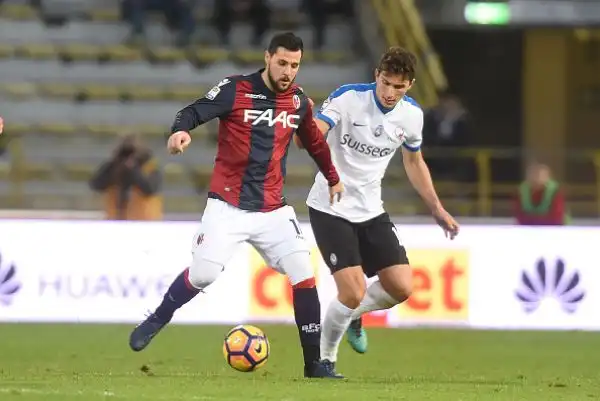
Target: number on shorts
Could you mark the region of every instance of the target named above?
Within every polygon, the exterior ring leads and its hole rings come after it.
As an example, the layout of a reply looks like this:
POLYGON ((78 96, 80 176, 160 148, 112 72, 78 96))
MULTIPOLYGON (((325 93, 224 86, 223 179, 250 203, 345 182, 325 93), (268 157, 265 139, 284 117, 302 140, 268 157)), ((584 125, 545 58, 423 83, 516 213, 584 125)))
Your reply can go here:
POLYGON ((289 219, 289 220, 292 224, 293 225, 297 235, 302 235, 302 233, 299 225, 295 219, 289 219))

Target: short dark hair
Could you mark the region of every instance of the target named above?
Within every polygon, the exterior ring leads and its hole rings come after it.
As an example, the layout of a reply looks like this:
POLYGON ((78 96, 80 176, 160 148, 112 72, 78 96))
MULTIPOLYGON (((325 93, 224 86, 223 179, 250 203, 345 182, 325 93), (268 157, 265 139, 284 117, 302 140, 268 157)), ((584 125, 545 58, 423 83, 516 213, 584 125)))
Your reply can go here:
POLYGON ((402 75, 412 81, 415 77, 417 62, 415 55, 409 51, 401 47, 395 46, 397 47, 390 47, 382 56, 377 67, 378 71, 396 75, 402 75))
POLYGON ((272 38, 267 49, 270 55, 275 54, 280 46, 289 51, 299 51, 303 52, 304 48, 303 42, 301 38, 292 32, 286 32, 277 34, 272 38))

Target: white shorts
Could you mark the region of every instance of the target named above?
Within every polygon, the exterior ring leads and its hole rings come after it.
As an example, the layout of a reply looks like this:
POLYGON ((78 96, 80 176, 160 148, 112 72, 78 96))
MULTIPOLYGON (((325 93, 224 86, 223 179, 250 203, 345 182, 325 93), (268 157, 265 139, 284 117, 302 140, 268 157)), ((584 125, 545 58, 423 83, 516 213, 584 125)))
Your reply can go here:
POLYGON ((278 262, 284 257, 297 252, 309 252, 309 248, 303 236, 293 208, 289 205, 270 212, 259 212, 242 210, 220 200, 209 198, 201 221, 201 225, 193 239, 192 250, 194 256, 225 266, 242 243, 248 242, 259 252, 268 265, 283 273, 278 262))

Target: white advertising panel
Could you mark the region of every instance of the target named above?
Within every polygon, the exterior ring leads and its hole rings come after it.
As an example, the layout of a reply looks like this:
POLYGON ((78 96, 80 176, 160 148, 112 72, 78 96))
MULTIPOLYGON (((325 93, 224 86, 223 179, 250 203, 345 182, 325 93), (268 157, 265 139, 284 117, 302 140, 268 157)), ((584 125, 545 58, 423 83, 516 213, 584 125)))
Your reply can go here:
MULTIPOLYGON (((438 226, 399 225, 400 238, 407 249, 413 272, 414 285, 412 298, 399 307, 365 316, 365 324, 373 326, 402 326, 422 325, 509 329, 600 329, 600 274, 600 263, 595 262, 593 248, 600 238, 600 228, 542 228, 465 226, 456 241, 447 240, 438 226)), ((83 322, 138 323, 147 311, 156 308, 172 280, 190 263, 192 239, 199 226, 197 222, 163 222, 143 223, 87 221, 34 221, 0 220, 0 321, 83 322)), ((233 324, 248 321, 294 322, 291 289, 285 277, 271 270, 251 247, 243 246, 234 255, 219 279, 209 289, 176 313, 175 323, 222 323, 233 324)), ((311 246, 311 261, 316 274, 323 310, 335 295, 335 286, 317 248, 309 225, 303 223, 302 230, 311 246)))
POLYGON ((470 324, 475 327, 517 329, 600 329, 600 315, 597 311, 600 307, 600 265, 594 256, 600 235, 600 230, 593 228, 570 228, 543 228, 495 229, 487 237, 489 241, 482 240, 473 244, 476 256, 473 260, 471 295, 470 324))

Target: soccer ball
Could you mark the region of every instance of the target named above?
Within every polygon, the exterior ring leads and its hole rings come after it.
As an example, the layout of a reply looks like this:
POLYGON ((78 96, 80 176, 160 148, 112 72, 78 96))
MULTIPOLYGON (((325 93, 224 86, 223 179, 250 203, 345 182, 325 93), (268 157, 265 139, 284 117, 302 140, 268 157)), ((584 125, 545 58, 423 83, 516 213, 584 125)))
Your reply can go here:
POLYGON ((259 369, 265 365, 269 356, 270 350, 270 346, 267 338, 263 331, 255 326, 247 325, 238 325, 229 331, 225 338, 223 346, 223 354, 228 364, 233 368, 242 372, 250 372, 259 369))

